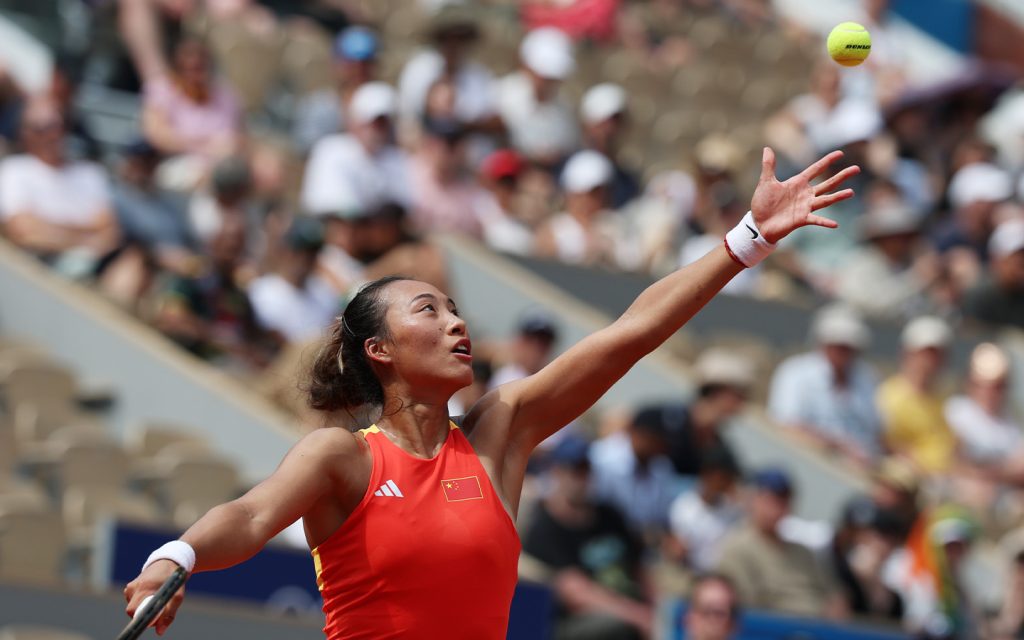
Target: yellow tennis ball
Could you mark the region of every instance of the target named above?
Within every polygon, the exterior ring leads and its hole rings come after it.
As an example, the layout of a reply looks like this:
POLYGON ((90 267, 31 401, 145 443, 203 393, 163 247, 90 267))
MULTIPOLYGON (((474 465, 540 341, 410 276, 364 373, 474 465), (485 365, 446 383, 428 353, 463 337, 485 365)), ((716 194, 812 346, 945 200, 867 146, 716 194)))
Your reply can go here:
POLYGON ((829 54, 835 61, 844 66, 856 66, 862 63, 870 53, 871 47, 871 39, 870 34, 864 26, 853 22, 843 22, 836 26, 830 33, 827 40, 827 46, 829 54))

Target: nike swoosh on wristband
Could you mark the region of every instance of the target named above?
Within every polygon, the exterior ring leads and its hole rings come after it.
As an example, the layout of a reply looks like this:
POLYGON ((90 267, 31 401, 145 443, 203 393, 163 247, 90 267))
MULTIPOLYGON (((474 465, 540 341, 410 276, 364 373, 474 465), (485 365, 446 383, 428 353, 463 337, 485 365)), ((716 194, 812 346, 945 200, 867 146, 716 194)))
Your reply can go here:
POLYGON ((745 224, 746 228, 752 233, 751 239, 756 239, 759 235, 756 229, 752 228, 749 224, 745 224))

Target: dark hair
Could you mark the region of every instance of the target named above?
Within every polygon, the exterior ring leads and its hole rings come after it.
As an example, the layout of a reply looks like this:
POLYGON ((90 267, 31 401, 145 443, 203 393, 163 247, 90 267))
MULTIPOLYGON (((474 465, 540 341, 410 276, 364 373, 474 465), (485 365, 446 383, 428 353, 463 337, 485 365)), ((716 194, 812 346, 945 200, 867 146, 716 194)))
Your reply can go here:
POLYGON ((385 320, 387 306, 382 294, 383 290, 393 282, 414 279, 402 276, 389 276, 370 282, 362 287, 347 305, 343 313, 333 325, 326 343, 321 349, 312 367, 308 387, 308 403, 314 409, 328 412, 343 409, 351 411, 365 405, 379 406, 383 404, 383 389, 365 354, 364 345, 366 340, 375 337, 387 337, 387 328, 385 320))

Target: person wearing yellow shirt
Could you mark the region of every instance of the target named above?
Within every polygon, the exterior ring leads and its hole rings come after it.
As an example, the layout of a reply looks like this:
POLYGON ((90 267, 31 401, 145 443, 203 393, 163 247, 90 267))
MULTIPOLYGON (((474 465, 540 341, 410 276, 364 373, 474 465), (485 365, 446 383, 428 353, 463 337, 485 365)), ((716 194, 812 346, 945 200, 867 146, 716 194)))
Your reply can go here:
POLYGON ((903 355, 900 371, 881 384, 876 397, 883 424, 883 437, 891 452, 906 456, 922 470, 931 473, 947 471, 954 462, 956 439, 945 418, 944 411, 945 397, 939 388, 941 374, 945 364, 946 352, 953 336, 952 331, 946 322, 934 316, 921 316, 908 323, 901 336, 903 355))

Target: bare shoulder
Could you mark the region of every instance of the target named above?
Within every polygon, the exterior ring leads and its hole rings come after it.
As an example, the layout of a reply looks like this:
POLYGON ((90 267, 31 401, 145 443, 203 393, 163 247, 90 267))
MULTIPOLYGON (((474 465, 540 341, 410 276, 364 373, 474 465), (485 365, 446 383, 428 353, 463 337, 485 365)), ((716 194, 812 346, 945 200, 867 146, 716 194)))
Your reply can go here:
POLYGON ((342 428, 334 427, 325 427, 313 431, 301 438, 292 450, 291 455, 297 455, 315 462, 323 462, 333 464, 341 462, 352 463, 364 457, 366 453, 366 444, 364 439, 359 435, 342 428))

